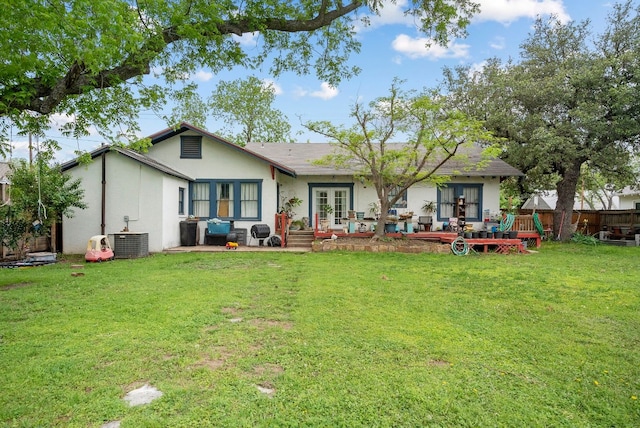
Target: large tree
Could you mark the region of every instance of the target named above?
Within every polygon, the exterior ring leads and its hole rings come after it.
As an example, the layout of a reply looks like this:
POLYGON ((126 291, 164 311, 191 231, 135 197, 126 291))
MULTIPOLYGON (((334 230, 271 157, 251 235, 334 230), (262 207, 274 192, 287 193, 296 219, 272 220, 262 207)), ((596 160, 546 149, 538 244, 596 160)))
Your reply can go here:
MULTIPOLYGON (((358 68, 349 64, 349 55, 360 50, 353 26, 355 19, 366 20, 385 6, 382 0, 302 0, 294 2, 279 0, 233 0, 225 1, 191 0, 142 1, 121 0, 22 0, 6 5, 0 15, 0 117, 9 118, 21 131, 37 133, 49 127, 49 116, 56 113, 72 115, 74 121, 62 127, 64 132, 73 135, 83 135, 91 124, 107 135, 113 135, 112 126, 117 123, 124 135, 138 129, 136 118, 140 109, 165 104, 173 84, 185 91, 181 83, 202 66, 215 72, 235 67, 257 68, 268 62, 271 73, 276 76, 286 71, 308 74, 313 71, 321 79, 333 84, 356 73, 358 68), (146 84, 141 77, 151 73, 163 78, 158 84, 146 84), (251 46, 241 43, 242 36, 257 37, 251 46)), ((408 0, 404 12, 413 16, 419 29, 432 35, 434 42, 444 44, 451 35, 463 34, 471 16, 479 7, 470 0, 408 0)))
POLYGON ((432 91, 425 90, 420 93, 405 91, 400 87, 401 82, 396 80, 391 87, 388 96, 376 99, 367 106, 358 103, 353 106, 351 114, 355 122, 350 128, 324 121, 305 123, 307 128, 328 138, 335 147, 334 153, 323 158, 319 163, 339 168, 356 169, 355 177, 364 179, 375 188, 380 204, 380 215, 376 228, 375 239, 383 236, 389 209, 399 200, 407 189, 418 183, 443 184, 449 180, 448 176, 438 173, 443 165, 449 161, 457 164, 461 172, 466 168, 480 168, 496 153, 494 144, 497 140, 484 128, 482 122, 470 118, 459 110, 445 108, 432 91), (469 164, 469 154, 475 146, 481 153, 480 161, 474 167, 469 164), (484 143, 485 149, 480 150, 479 143, 484 143), (398 143, 399 139, 407 142, 398 143))
POLYGON ((238 79, 228 82, 224 81, 219 83, 210 98, 209 109, 212 116, 221 120, 225 125, 221 131, 222 135, 242 146, 249 142, 287 142, 291 140, 290 133, 291 127, 286 116, 272 105, 275 99, 275 86, 250 75, 248 79, 238 79))
POLYGON ((608 28, 591 43, 592 33, 589 22, 562 24, 554 18, 537 20, 532 33, 522 45, 520 63, 504 63, 494 59, 479 73, 471 73, 469 69, 445 70, 445 80, 453 102, 475 116, 486 121, 488 128, 508 141, 504 158, 527 174, 526 180, 519 182, 522 193, 545 189, 551 184, 555 185, 558 197, 554 218, 554 235, 567 241, 572 234, 571 220, 581 169, 585 163, 611 181, 628 175, 633 152, 639 149, 640 121, 640 16, 631 1, 615 5, 608 19, 608 28))
MULTIPOLYGON (((47 150, 36 155, 34 164, 21 159, 14 161, 10 164, 11 172, 10 203, 0 208, 0 241, 17 252, 19 258, 24 255, 25 246, 31 237, 49 234, 52 226, 63 216, 71 218, 74 214, 74 208, 84 209, 88 206, 84 201, 84 191, 81 186, 81 180, 72 180, 68 174, 61 174, 59 166, 51 166, 47 150)), ((55 242, 52 242, 52 248, 55 252, 55 242)))

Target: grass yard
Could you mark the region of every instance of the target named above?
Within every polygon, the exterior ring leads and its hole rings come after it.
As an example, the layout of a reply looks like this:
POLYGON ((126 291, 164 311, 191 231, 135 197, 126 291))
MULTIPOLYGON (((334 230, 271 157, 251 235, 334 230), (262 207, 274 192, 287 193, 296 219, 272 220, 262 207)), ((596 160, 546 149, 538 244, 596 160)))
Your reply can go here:
POLYGON ((121 421, 121 427, 274 427, 278 426, 411 427, 425 426, 514 427, 631 427, 640 425, 640 248, 548 244, 537 254, 521 256, 366 253, 216 253, 160 254, 144 259, 85 265, 82 276, 72 278, 69 262, 36 268, 0 270, 0 425, 11 427, 99 427, 110 421, 121 421), (161 390, 164 396, 149 404, 132 408, 122 400, 126 393, 147 383, 161 390))

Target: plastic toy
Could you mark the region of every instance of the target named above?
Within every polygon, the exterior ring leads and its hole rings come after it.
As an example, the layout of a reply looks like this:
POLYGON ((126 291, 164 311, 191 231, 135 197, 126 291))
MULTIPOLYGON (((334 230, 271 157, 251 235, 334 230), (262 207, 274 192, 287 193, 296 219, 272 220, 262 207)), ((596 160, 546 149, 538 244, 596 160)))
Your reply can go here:
POLYGON ((109 260, 113 260, 115 257, 108 238, 106 235, 97 235, 91 237, 88 242, 87 246, 87 250, 85 256, 85 260, 88 262, 100 262, 109 260))
POLYGON ((232 250, 237 250, 238 246, 238 243, 236 242, 227 242, 226 244, 226 248, 227 250, 234 249, 232 250))

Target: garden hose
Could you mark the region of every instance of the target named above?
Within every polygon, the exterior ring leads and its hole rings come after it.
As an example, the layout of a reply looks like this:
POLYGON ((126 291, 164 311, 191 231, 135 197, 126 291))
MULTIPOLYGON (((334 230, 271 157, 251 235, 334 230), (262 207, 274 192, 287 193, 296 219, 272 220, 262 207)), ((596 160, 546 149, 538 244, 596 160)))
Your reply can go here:
POLYGON ((502 217, 504 218, 500 220, 499 230, 503 232, 511 230, 512 227, 515 221, 515 215, 511 214, 507 214, 506 217, 502 217))
POLYGON ((544 228, 539 218, 538 213, 534 213, 533 216, 534 225, 537 231, 541 237, 544 237, 544 228))
POLYGON ((453 254, 458 255, 467 255, 469 252, 469 246, 467 242, 464 238, 459 236, 451 243, 451 247, 453 254))

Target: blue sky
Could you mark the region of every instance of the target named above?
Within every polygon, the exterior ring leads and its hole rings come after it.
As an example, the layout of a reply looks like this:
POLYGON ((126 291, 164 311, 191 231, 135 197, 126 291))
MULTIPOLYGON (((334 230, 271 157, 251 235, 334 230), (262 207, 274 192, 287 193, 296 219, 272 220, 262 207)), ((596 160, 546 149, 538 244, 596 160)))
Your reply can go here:
MULTIPOLYGON (((418 33, 411 20, 404 17, 399 8, 405 0, 398 0, 397 6, 389 5, 384 8, 380 17, 373 17, 371 27, 359 30, 358 37, 362 44, 361 52, 351 58, 351 63, 359 66, 362 70, 360 74, 334 88, 312 76, 285 75, 275 81, 266 74, 251 73, 257 77, 273 84, 277 94, 274 106, 287 116, 292 126, 293 139, 302 142, 323 142, 321 136, 307 132, 300 123, 311 120, 326 120, 336 123, 350 124, 349 112, 352 105, 358 100, 366 103, 380 96, 386 95, 394 78, 405 79, 405 89, 420 89, 424 87, 434 87, 441 78, 443 67, 463 64, 480 67, 488 57, 518 57, 520 43, 527 37, 536 16, 555 14, 565 21, 591 19, 595 32, 600 32, 604 27, 605 19, 611 9, 611 2, 604 0, 476 0, 481 6, 481 13, 475 17, 468 29, 468 38, 452 40, 449 46, 426 48, 424 35, 418 33)), ((48 137, 57 139, 63 149, 58 157, 59 162, 71 159, 75 149, 92 150, 104 141, 96 134, 78 140, 65 138, 53 132, 48 137)), ((219 81, 236 79, 248 75, 244 70, 237 69, 215 75, 203 69, 191 77, 198 83, 203 94, 209 95, 219 81)), ((140 116, 141 136, 147 136, 165 128, 166 124, 152 112, 145 112, 140 116)), ((14 136, 14 157, 27 157, 27 138, 14 136)), ((206 125, 207 130, 214 133, 222 127, 210 119, 206 125)), ((243 43, 256 43, 249 37, 244 37, 243 43)), ((167 105, 166 114, 172 110, 167 105)), ((62 122, 66 118, 56 118, 62 122)))

